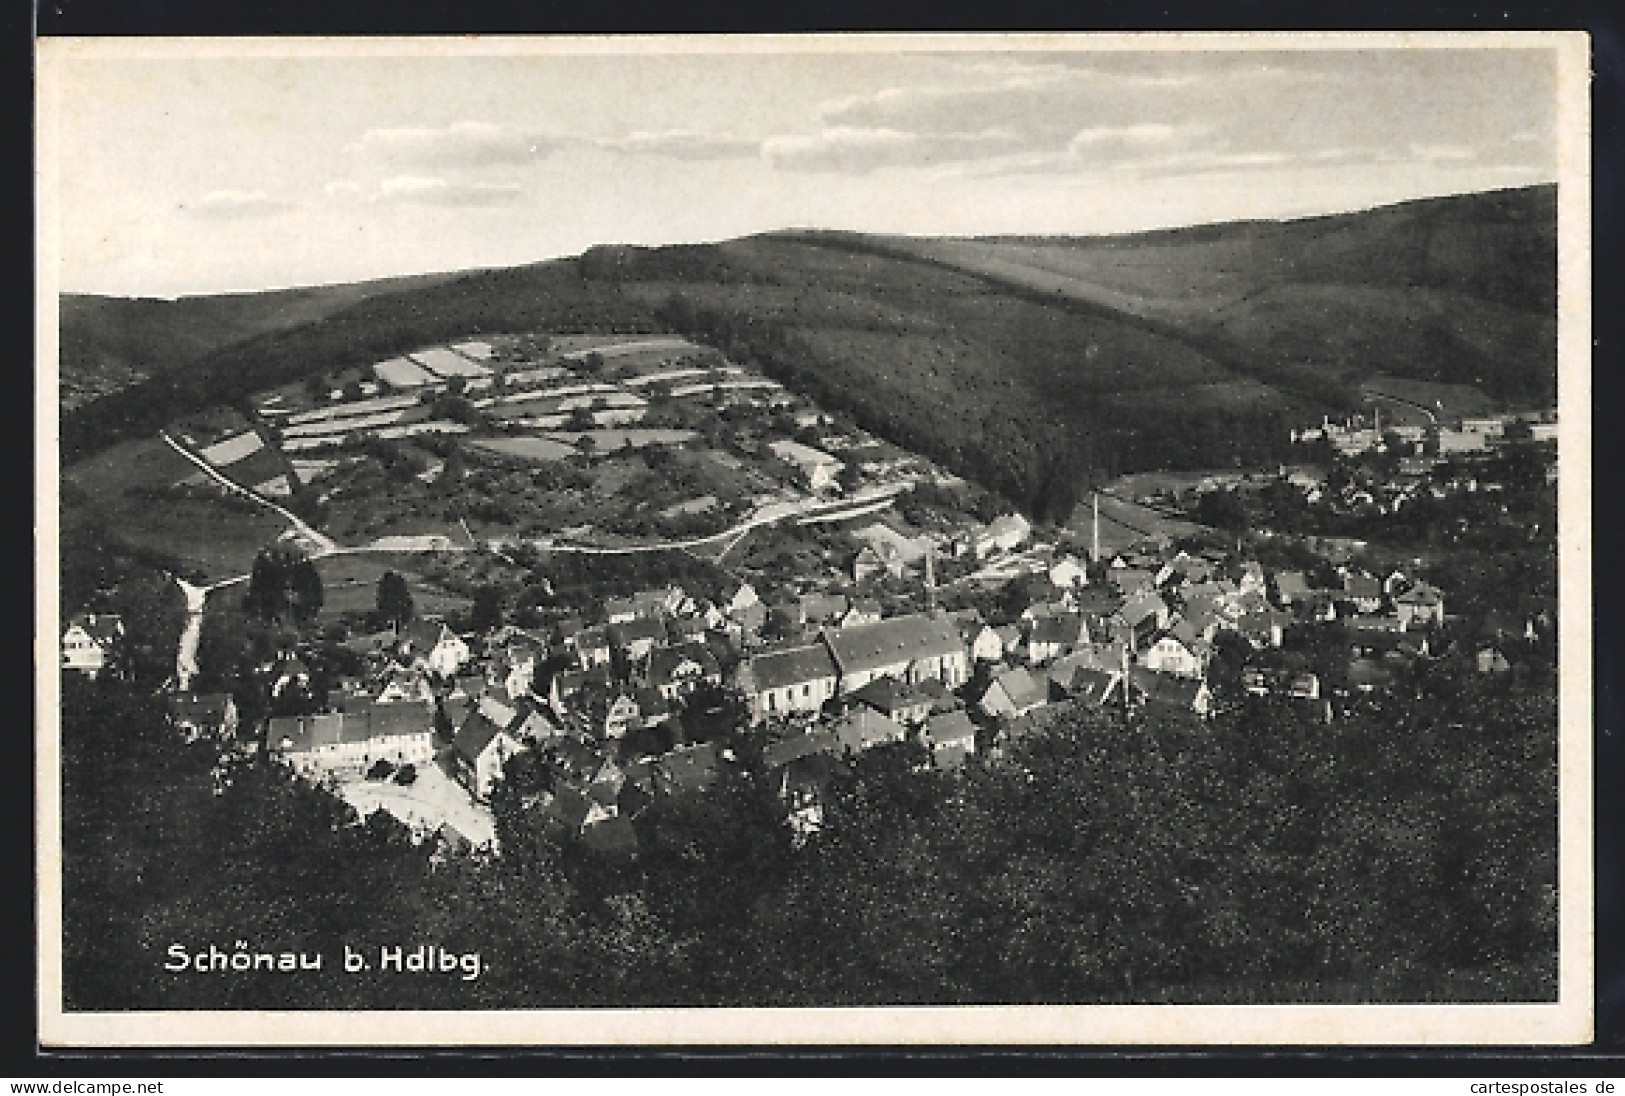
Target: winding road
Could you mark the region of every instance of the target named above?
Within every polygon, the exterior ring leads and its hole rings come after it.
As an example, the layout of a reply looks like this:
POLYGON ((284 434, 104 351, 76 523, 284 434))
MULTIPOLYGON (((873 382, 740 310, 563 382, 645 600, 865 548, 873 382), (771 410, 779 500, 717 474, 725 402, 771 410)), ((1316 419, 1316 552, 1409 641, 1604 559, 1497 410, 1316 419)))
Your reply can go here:
MULTIPOLYGON (((794 518, 801 525, 847 520, 875 513, 889 506, 909 484, 901 482, 867 490, 840 504, 811 499, 767 503, 728 529, 704 536, 620 546, 604 546, 557 544, 545 538, 528 540, 496 538, 485 546, 498 554, 504 546, 524 543, 540 550, 587 555, 626 555, 698 548, 726 541, 724 555, 752 530, 794 518)), ((478 546, 447 543, 435 545, 341 545, 288 509, 235 481, 163 430, 159 436, 173 449, 226 490, 261 505, 284 518, 310 550, 310 558, 379 552, 416 554, 425 551, 478 552, 478 546)), ((243 574, 200 587, 173 575, 186 598, 188 619, 177 650, 176 677, 182 689, 186 689, 198 670, 196 658, 205 604, 209 592, 248 580, 249 575, 243 574)))

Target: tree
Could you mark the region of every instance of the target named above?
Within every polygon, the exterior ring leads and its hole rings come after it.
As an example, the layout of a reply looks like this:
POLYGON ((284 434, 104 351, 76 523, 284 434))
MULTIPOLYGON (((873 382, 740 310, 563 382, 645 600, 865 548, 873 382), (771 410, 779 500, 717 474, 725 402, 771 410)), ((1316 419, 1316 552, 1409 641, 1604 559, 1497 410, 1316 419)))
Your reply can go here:
POLYGON ((288 583, 290 608, 295 622, 301 625, 311 625, 317 618, 324 602, 324 589, 320 574, 313 562, 306 558, 299 558, 290 568, 288 583))
POLYGON ((314 621, 323 604, 324 592, 320 575, 313 562, 297 549, 285 544, 275 544, 261 551, 252 565, 249 584, 244 603, 250 614, 268 622, 282 622, 290 618, 297 624, 306 625, 314 621))
POLYGON ((1207 491, 1199 496, 1196 511, 1196 521, 1229 532, 1238 532, 1246 528, 1249 523, 1247 511, 1239 496, 1232 491, 1226 490, 1207 491))
POLYGON ((389 570, 380 575, 377 591, 377 612, 384 621, 392 626, 397 634, 402 626, 412 619, 414 612, 413 598, 407 580, 395 571, 389 570))
POLYGON ((749 706, 743 695, 735 689, 708 684, 701 684, 685 698, 679 713, 679 723, 686 742, 704 742, 720 740, 735 734, 749 723, 749 706))
POLYGON ((500 627, 505 619, 502 588, 494 584, 485 584, 475 588, 470 619, 471 630, 486 631, 500 627))

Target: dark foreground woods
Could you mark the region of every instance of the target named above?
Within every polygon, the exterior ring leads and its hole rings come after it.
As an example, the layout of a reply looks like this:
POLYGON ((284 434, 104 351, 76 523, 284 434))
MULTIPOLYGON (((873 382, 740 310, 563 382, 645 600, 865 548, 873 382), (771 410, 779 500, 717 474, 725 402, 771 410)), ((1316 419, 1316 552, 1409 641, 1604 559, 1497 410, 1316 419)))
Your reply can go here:
POLYGON ((182 743, 135 685, 71 681, 64 708, 65 987, 68 1010, 227 1008, 490 1008, 686 1005, 859 1005, 900 1003, 1529 1001, 1556 999, 1556 716, 1553 698, 1443 672, 1411 682, 1407 694, 1334 720, 1275 701, 1249 701, 1209 722, 1062 711, 992 761, 975 761, 958 777, 921 769, 906 748, 872 750, 832 790, 826 831, 794 850, 772 794, 747 771, 702 793, 662 801, 638 818, 641 854, 628 860, 552 839, 518 787, 496 797, 503 855, 434 857, 383 814, 359 823, 344 804, 262 760, 219 764, 216 746, 182 743), (324 957, 320 970, 165 971, 170 945, 324 957), (344 946, 376 956, 381 946, 480 954, 482 972, 343 971, 344 946))

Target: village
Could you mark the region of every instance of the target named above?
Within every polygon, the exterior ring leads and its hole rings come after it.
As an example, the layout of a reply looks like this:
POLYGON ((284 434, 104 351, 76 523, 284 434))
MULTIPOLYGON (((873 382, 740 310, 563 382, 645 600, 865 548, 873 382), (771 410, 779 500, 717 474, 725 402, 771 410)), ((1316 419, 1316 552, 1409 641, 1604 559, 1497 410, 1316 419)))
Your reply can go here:
MULTIPOLYGON (((1293 440, 1329 442, 1352 461, 1403 443, 1416 451, 1380 482, 1299 468, 1184 484, 1184 490, 1097 490, 1066 527, 1038 528, 920 458, 885 444, 703 348, 672 336, 526 336, 455 343, 264 397, 246 424, 227 413, 165 435, 192 466, 175 488, 233 492, 287 517, 284 542, 314 560, 377 558, 542 578, 559 565, 684 556, 697 580, 641 584, 612 569, 577 586, 573 599, 536 598, 493 614, 399 609, 389 623, 357 612, 341 638, 311 631, 257 669, 271 713, 259 726, 240 726, 233 693, 188 690, 185 651, 169 699, 174 724, 185 736, 272 758, 340 795, 364 816, 382 808, 420 835, 456 847, 496 847, 492 799, 518 757, 542 773, 524 792, 561 836, 616 854, 637 851, 636 819, 656 798, 702 790, 732 769, 768 780, 798 841, 821 829, 824 789, 837 768, 870 750, 905 745, 913 763, 953 771, 975 756, 996 765, 1006 745, 1058 709, 1153 710, 1199 721, 1247 696, 1282 698, 1323 723, 1441 652, 1450 592, 1429 581, 1424 560, 1386 560, 1352 537, 1300 536, 1295 567, 1266 538, 1267 566, 1239 536, 1200 523, 1204 495, 1288 485, 1308 507, 1367 507, 1388 516, 1419 491, 1437 499, 1482 486, 1454 465, 1548 427, 1537 417, 1484 418, 1444 429, 1326 424, 1293 440), (652 471, 672 461, 729 475, 690 481, 698 498, 631 502, 641 524, 605 520, 620 504, 605 496, 592 501, 593 523, 541 503, 517 515, 448 506, 438 523, 396 526, 376 509, 349 522, 374 540, 346 548, 276 501, 314 492, 321 507, 370 490, 358 476, 381 444, 418 443, 401 483, 423 492, 443 477, 464 498, 482 481, 479 470, 569 468, 588 497, 615 460, 652 471), (1335 623, 1339 645, 1329 662, 1315 629, 1335 623)), ((123 626, 114 616, 84 612, 64 632, 63 669, 93 675, 111 663, 123 626)), ((1555 608, 1522 603, 1497 634, 1528 641, 1551 633, 1555 608)), ((1478 672, 1500 674, 1512 667, 1492 636, 1471 651, 1478 672)), ((381 565, 378 586, 403 579, 381 565)))

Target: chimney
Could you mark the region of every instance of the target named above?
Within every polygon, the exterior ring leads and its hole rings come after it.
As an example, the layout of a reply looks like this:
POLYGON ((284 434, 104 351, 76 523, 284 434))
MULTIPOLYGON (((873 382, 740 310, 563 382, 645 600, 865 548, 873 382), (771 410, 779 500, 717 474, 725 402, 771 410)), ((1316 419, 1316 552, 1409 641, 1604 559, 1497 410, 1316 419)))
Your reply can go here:
POLYGON ((934 565, 934 553, 935 547, 934 542, 928 542, 926 551, 925 570, 926 600, 928 612, 934 612, 936 607, 934 565))

